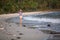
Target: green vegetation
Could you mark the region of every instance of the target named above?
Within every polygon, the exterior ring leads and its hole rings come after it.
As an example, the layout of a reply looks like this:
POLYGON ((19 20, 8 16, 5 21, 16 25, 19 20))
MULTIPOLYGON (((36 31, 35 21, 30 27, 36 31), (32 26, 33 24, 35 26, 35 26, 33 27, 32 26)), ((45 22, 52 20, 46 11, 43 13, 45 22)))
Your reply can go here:
POLYGON ((19 9, 23 9, 23 11, 32 11, 41 10, 45 10, 56 9, 60 9, 60 0, 0 0, 0 14, 7 13, 12 13, 10 12, 14 13, 12 12, 18 12, 19 9))

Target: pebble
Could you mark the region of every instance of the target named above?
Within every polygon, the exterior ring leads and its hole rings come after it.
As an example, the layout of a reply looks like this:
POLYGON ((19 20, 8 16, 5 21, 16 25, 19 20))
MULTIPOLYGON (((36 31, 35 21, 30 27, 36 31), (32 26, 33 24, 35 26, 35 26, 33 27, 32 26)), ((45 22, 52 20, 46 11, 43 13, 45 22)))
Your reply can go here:
POLYGON ((17 37, 17 39, 21 39, 21 37, 17 37))
POLYGON ((23 27, 26 27, 26 25, 23 25, 23 27))
POLYGON ((19 33, 19 35, 23 35, 23 33, 19 33))
POLYGON ((10 40, 14 40, 16 39, 12 39, 10 40))

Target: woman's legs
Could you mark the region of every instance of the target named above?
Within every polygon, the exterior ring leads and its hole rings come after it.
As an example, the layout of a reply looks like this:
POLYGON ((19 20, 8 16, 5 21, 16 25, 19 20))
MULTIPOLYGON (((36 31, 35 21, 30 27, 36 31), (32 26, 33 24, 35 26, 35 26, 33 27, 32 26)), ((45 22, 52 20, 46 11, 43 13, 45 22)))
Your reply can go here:
POLYGON ((22 16, 20 16, 20 26, 22 26, 22 16))

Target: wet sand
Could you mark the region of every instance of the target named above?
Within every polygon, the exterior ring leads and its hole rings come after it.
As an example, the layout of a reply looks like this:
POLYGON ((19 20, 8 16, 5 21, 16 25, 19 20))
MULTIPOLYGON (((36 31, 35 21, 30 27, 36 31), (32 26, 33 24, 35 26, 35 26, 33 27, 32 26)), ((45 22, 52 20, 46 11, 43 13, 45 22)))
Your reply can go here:
POLYGON ((0 26, 1 24, 4 29, 2 31, 0 28, 0 39, 3 40, 9 40, 13 39, 18 40, 17 37, 21 37, 21 39, 19 40, 43 40, 48 37, 48 35, 41 32, 39 30, 26 28, 24 27, 19 27, 21 26, 14 24, 16 23, 12 23, 0 22, 1 23, 0 26), (19 34, 22 33, 22 35, 19 34))

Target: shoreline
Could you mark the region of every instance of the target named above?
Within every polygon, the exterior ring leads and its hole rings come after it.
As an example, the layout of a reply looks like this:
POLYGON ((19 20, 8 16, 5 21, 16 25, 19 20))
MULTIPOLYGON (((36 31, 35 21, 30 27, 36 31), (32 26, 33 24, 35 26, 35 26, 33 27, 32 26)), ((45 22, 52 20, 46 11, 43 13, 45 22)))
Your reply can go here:
MULTIPOLYGON (((23 15, 33 14, 40 13, 41 14, 47 12, 60 12, 60 11, 34 11, 32 12, 23 12, 23 15)), ((18 11, 17 13, 12 13, 4 14, 0 14, 0 16, 3 15, 11 15, 15 14, 18 15, 18 11)))
MULTIPOLYGON (((23 14, 26 13, 34 13, 37 12, 35 13, 40 12, 60 12, 60 9, 59 11, 55 11, 47 10, 49 11, 45 10, 43 11, 35 11, 27 12, 23 12, 23 14)), ((13 14, 17 14, 19 12, 15 13, 10 13, 4 14, 0 14, 1 15, 13 14)))

